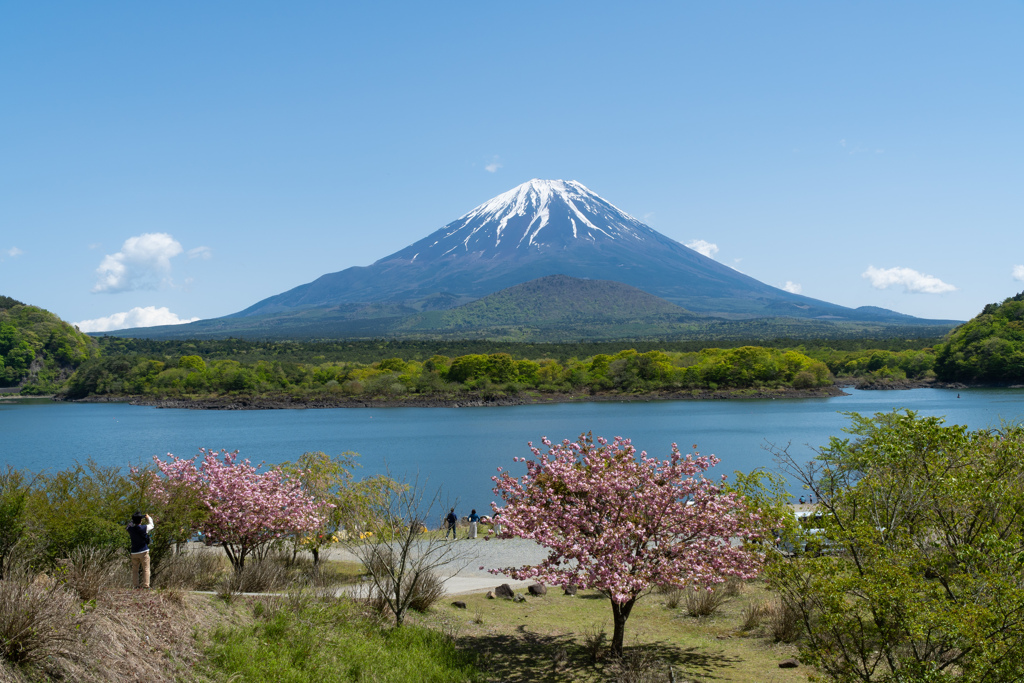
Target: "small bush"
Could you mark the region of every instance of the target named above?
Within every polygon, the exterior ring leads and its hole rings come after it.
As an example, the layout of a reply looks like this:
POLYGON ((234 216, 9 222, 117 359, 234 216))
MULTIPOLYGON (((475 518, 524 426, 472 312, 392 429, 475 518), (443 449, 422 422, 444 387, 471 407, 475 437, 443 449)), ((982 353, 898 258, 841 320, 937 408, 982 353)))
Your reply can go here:
POLYGON ((802 633, 802 621, 797 608, 779 599, 771 608, 768 621, 769 634, 775 642, 792 643, 797 641, 802 633))
POLYGON ((594 663, 598 661, 605 650, 605 646, 607 639, 606 624, 595 624, 588 627, 584 627, 582 632, 584 649, 587 653, 591 662, 594 663))
POLYGON ((79 643, 76 620, 79 610, 78 596, 56 581, 43 575, 34 576, 24 567, 9 568, 5 579, 0 580, 0 659, 19 665, 41 664, 53 659, 72 658, 76 656, 79 643))
POLYGON ((64 565, 63 578, 67 586, 76 592, 81 600, 94 600, 103 594, 118 587, 127 587, 129 571, 126 559, 120 551, 107 547, 93 547, 83 546, 72 550, 68 562, 64 565))
POLYGON ((611 680, 617 683, 668 683, 670 675, 666 666, 657 659, 655 655, 645 648, 631 648, 623 653, 623 655, 612 660, 608 668, 611 675, 611 680))
POLYGON ((685 607, 687 614, 693 617, 703 617, 712 615, 729 599, 724 590, 705 589, 698 589, 685 591, 685 607))
POLYGON ((684 589, 674 588, 665 593, 665 604, 668 609, 674 610, 679 607, 683 600, 684 595, 687 591, 684 589))
POLYGON ((410 607, 415 610, 423 613, 444 596, 445 593, 443 581, 434 572, 429 572, 420 576, 419 580, 416 585, 413 598, 410 603, 410 607))
POLYGON ((200 550, 186 552, 165 557, 158 567, 153 577, 152 586, 159 588, 171 588, 189 590, 211 590, 217 585, 218 579, 225 570, 225 558, 218 554, 200 550))
POLYGON ((771 611, 771 607, 769 603, 763 601, 760 601, 748 604, 741 612, 742 622, 740 628, 741 631, 751 631, 757 629, 765 619, 769 618, 771 611))
POLYGON ((739 596, 743 591, 745 587, 745 584, 743 580, 734 576, 729 576, 726 580, 722 587, 722 589, 725 595, 730 598, 739 596))
POLYGON ((226 594, 249 593, 257 593, 275 590, 291 586, 291 575, 289 569, 273 558, 267 558, 262 560, 251 560, 247 562, 241 571, 232 572, 221 580, 217 593, 223 597, 230 597, 226 594))

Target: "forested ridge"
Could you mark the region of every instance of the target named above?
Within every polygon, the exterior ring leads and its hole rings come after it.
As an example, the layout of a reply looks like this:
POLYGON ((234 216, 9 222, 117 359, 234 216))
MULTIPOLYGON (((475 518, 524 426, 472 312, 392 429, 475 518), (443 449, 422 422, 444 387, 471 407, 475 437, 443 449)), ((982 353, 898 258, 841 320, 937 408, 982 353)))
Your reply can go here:
POLYGON ((19 387, 22 394, 48 394, 58 390, 73 370, 97 351, 96 342, 48 311, 5 296, 0 296, 0 387, 19 387))
POLYGON ((949 381, 984 383, 1024 383, 1024 291, 999 303, 988 304, 978 316, 953 330, 936 349, 936 372, 943 379, 949 381))

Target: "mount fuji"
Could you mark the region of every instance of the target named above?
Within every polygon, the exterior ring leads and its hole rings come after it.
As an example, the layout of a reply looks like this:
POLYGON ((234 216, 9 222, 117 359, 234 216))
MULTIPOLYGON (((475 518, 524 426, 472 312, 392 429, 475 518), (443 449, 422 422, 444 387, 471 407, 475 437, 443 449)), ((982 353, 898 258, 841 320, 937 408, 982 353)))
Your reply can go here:
MULTIPOLYGON (((699 318, 720 322, 770 318, 823 330, 818 336, 828 336, 833 323, 869 323, 876 328, 933 324, 946 321, 926 321, 875 307, 848 308, 785 291, 760 282, 664 236, 575 181, 533 179, 491 199, 420 240, 369 265, 331 273, 225 317, 178 326, 132 330, 135 334, 152 338, 247 336, 270 337, 369 337, 428 333, 432 324, 438 333, 458 319, 460 334, 472 332, 473 311, 495 308, 496 292, 513 292, 500 299, 499 311, 538 310, 538 295, 566 303, 573 297, 610 297, 603 303, 616 312, 648 311, 662 331, 681 320, 699 318), (622 283, 619 289, 583 286, 580 280, 622 283), (478 301, 483 304, 454 316, 439 314, 478 301), (544 278, 543 286, 524 289, 518 286, 544 278), (655 306, 650 299, 652 295, 665 301, 655 306)), ((564 323, 575 330, 600 327, 597 317, 585 324, 566 308, 564 323)), ((619 329, 640 329, 644 322, 618 317, 619 329)), ((560 325, 550 306, 543 307, 549 330, 560 325)), ((502 327, 490 316, 480 330, 502 327)), ((590 301, 590 311, 600 309, 603 301, 590 301)))
POLYGON ((909 317, 879 309, 850 309, 771 287, 680 244, 634 218, 576 181, 534 179, 490 200, 424 238, 366 267, 351 267, 264 300, 232 316, 266 316, 324 307, 354 308, 354 304, 401 304, 417 311, 450 308, 524 282, 555 274, 625 283, 703 315, 739 318, 778 316, 851 320, 905 319, 909 317))

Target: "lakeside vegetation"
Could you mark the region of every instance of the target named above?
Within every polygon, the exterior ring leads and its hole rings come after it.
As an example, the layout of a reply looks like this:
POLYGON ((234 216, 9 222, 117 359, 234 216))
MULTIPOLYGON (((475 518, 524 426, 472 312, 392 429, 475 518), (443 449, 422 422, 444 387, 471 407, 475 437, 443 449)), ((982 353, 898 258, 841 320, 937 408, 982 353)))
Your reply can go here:
POLYGON ((792 339, 755 337, 717 342, 653 340, 551 343, 484 340, 354 340, 278 341, 238 339, 167 341, 111 337, 90 338, 44 310, 0 297, 0 387, 24 395, 56 394, 69 399, 143 397, 149 400, 203 401, 241 397, 266 401, 340 403, 356 400, 401 401, 504 400, 518 402, 565 396, 697 396, 724 392, 742 395, 799 390, 822 390, 838 383, 871 388, 913 386, 936 381, 981 384, 1024 383, 1024 292, 1001 303, 988 305, 980 315, 941 338, 792 339))
MULTIPOLYGON (((620 658, 608 648, 607 593, 582 590, 573 598, 551 585, 546 594, 516 601, 466 595, 456 607, 436 592, 413 605, 406 623, 398 627, 381 600, 344 597, 338 588, 386 568, 311 558, 295 551, 311 536, 265 539, 251 562, 232 566, 218 546, 177 545, 210 522, 202 488, 196 496, 159 494, 152 468, 104 468, 90 462, 59 472, 0 471, 0 680, 21 683, 42 680, 115 681, 138 675, 154 681, 403 680, 448 681, 669 681, 671 675, 727 681, 778 681, 980 683, 1010 683, 1024 677, 1024 581, 1019 570, 1024 531, 1019 512, 1024 506, 1024 427, 976 430, 944 425, 940 419, 896 411, 871 417, 853 415, 848 438, 833 437, 810 466, 779 454, 789 473, 816 498, 818 515, 797 523, 781 478, 763 471, 739 475, 727 490, 742 495, 770 541, 749 546, 765 554, 766 581, 732 579, 707 592, 656 585, 630 616, 631 635, 620 658), (127 591, 127 536, 121 524, 134 508, 154 515, 153 591, 127 591), (777 668, 789 657, 796 668, 777 668)), ((321 521, 355 528, 388 502, 359 489, 346 455, 305 483, 304 494, 344 502, 355 515, 321 521), (352 495, 368 504, 351 506, 352 495)), ((439 538, 408 515, 395 524, 396 532, 439 538)), ((614 529, 615 507, 600 502, 592 512, 609 515, 605 529, 614 529)), ((389 545, 394 539, 350 536, 351 542, 389 545)), ((252 495, 252 487, 237 487, 242 499, 252 495)), ((410 489, 392 485, 383 497, 410 489)), ((452 549, 486 540, 451 542, 452 549)), ((277 507, 252 505, 273 516, 277 507)))

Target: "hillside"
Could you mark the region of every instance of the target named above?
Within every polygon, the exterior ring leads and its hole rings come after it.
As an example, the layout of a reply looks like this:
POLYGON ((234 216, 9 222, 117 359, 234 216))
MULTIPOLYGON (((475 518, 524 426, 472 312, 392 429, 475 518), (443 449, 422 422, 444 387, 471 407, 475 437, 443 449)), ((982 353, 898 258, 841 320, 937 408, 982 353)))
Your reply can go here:
POLYGON ((97 342, 44 309, 28 305, 6 296, 0 296, 0 387, 11 393, 17 390, 27 394, 47 394, 56 390, 60 382, 70 376, 77 366, 96 353, 97 342))
POLYGON ((950 332, 945 341, 936 348, 937 354, 935 371, 940 380, 949 381, 1005 384, 1024 383, 1024 291, 999 303, 988 304, 979 315, 950 332))

